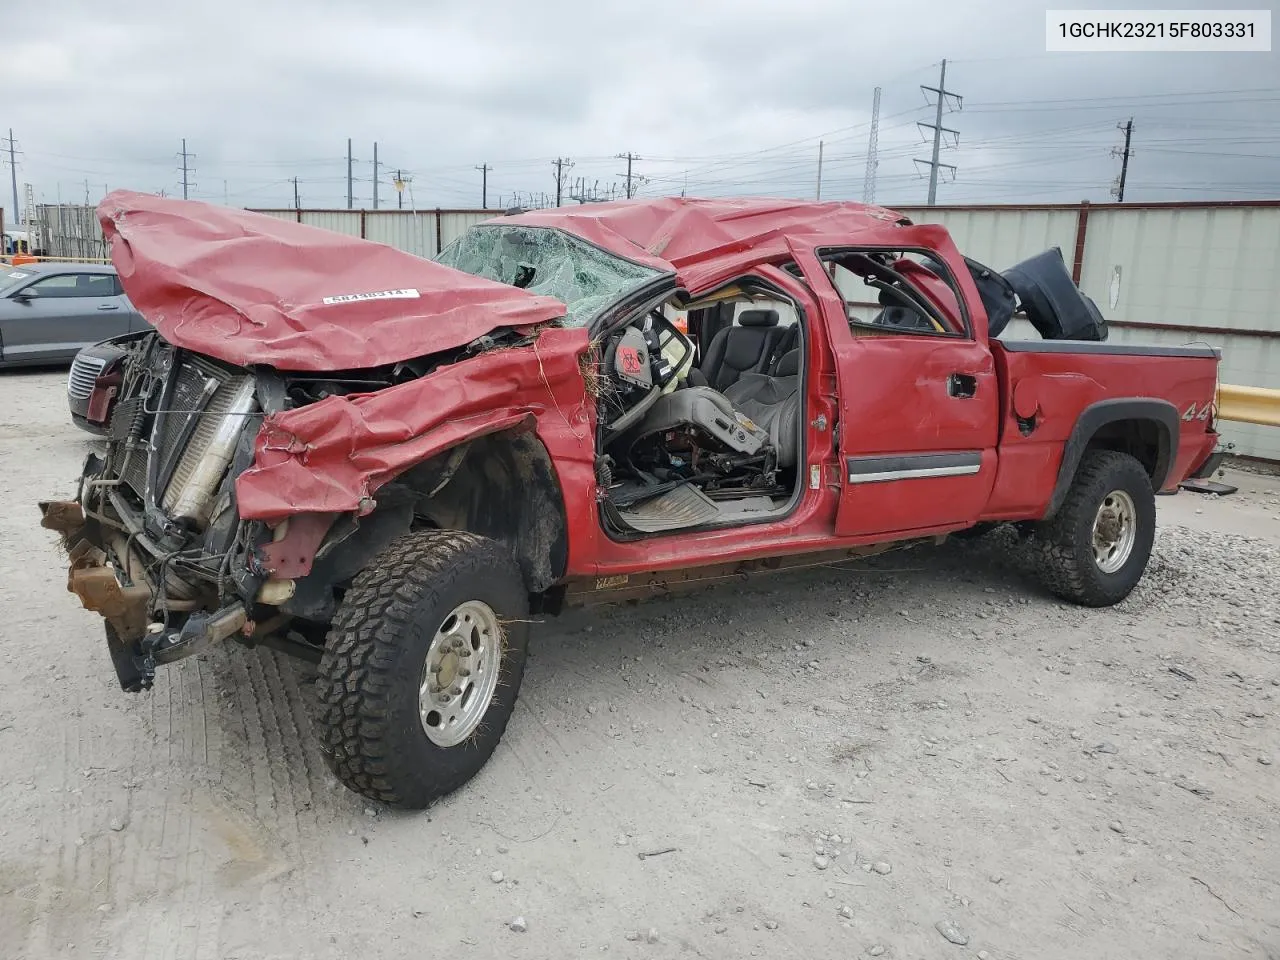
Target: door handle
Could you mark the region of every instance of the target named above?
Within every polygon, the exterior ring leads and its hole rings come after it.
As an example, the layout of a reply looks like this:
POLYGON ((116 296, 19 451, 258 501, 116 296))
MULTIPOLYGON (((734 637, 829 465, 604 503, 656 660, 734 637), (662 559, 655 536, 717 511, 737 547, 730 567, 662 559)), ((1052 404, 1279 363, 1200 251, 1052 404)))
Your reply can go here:
POLYGON ((970 399, 976 395, 977 385, 977 379, 973 375, 961 373, 952 373, 947 379, 947 394, 953 398, 960 399, 970 399))
POLYGON ((101 304, 96 308, 100 311, 115 311, 120 309, 118 305, 108 304, 101 304))

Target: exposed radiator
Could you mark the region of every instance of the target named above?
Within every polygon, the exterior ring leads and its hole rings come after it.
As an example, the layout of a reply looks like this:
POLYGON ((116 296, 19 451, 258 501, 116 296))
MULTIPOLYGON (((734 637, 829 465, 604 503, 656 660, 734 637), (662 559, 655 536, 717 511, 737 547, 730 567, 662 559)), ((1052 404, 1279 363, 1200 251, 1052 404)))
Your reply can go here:
MULTIPOLYGON (((245 414, 253 410, 254 382, 252 376, 233 374, 198 357, 188 359, 183 363, 171 403, 174 410, 193 410, 211 392, 185 447, 180 453, 173 474, 161 500, 162 507, 172 518, 183 517, 202 525, 207 519, 212 494, 230 462, 236 440, 245 423, 245 414)), ((161 465, 168 463, 175 446, 183 440, 185 417, 171 414, 166 416, 158 446, 161 465)))
MULTIPOLYGON (((226 369, 202 357, 184 355, 173 391, 150 439, 155 448, 151 454, 159 471, 176 462, 169 482, 160 499, 160 506, 173 519, 183 518, 200 526, 206 522, 213 494, 226 471, 247 415, 255 409, 253 376, 226 369), (201 411, 190 429, 188 411, 201 411)), ((147 445, 139 443, 129 453, 120 467, 120 478, 140 497, 144 496, 148 464, 147 445)), ((131 419, 141 398, 130 398, 117 405, 109 433, 113 441, 123 440, 127 429, 126 420, 131 419)))

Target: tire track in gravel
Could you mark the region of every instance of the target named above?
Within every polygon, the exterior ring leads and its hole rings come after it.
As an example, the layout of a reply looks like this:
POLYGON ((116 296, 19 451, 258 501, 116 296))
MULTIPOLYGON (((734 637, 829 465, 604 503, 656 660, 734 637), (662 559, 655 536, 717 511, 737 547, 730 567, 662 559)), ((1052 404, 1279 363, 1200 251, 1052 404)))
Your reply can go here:
MULTIPOLYGON (((180 949, 189 949, 190 945, 181 941, 180 934, 189 911, 182 875, 192 859, 203 862, 204 851, 191 849, 193 813, 191 803, 193 792, 190 775, 183 776, 187 767, 184 744, 178 743, 180 757, 175 757, 175 743, 184 731, 175 725, 174 691, 185 681, 186 667, 170 672, 149 695, 153 736, 146 779, 163 784, 156 815, 146 815, 139 834, 144 851, 152 853, 159 896, 164 899, 166 909, 152 912, 148 922, 145 946, 141 954, 143 960, 169 960, 180 949), (182 785, 175 790, 174 777, 175 765, 182 785)), ((185 711, 179 711, 179 719, 185 716, 185 711)))
POLYGON ((239 879, 238 885, 253 887, 258 927, 291 927, 293 917, 308 917, 322 909, 314 884, 326 876, 307 869, 323 855, 321 840, 324 832, 317 811, 329 798, 321 790, 328 777, 319 759, 304 698, 311 690, 298 682, 295 672, 282 666, 280 657, 268 650, 227 649, 223 679, 236 693, 223 715, 243 736, 244 778, 223 782, 222 789, 237 807, 247 811, 254 831, 261 839, 260 861, 250 876, 239 879))
POLYGON ((40 846, 43 856, 34 897, 33 919, 28 929, 24 950, 27 957, 38 957, 52 954, 50 923, 58 896, 60 867, 64 851, 61 838, 66 810, 66 783, 68 731, 64 731, 58 741, 56 754, 48 759, 61 771, 58 802, 51 804, 53 816, 47 816, 41 821, 40 846))

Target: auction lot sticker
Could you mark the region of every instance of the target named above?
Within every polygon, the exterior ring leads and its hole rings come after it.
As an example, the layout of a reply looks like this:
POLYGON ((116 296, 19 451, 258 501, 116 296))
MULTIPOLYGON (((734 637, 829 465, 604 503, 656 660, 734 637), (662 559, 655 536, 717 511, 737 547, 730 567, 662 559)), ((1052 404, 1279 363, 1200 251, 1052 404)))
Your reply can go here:
POLYGON ((1050 10, 1046 12, 1046 50, 1050 52, 1271 52, 1271 10, 1185 10, 1050 10))
POLYGON ((415 299, 419 297, 419 290, 411 288, 399 289, 365 292, 324 297, 322 303, 326 305, 350 303, 371 300, 400 299, 415 299))

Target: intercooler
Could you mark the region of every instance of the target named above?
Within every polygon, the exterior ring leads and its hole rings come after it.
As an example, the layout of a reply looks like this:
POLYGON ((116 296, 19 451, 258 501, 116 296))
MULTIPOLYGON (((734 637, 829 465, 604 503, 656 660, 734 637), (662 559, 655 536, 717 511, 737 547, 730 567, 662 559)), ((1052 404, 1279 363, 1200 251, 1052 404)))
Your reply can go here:
MULTIPOLYGON (((155 500, 171 520, 184 519, 200 528, 207 522, 214 492, 229 465, 247 414, 254 411, 254 377, 222 366, 197 355, 184 354, 169 399, 156 414, 150 444, 138 443, 128 450, 119 471, 120 479, 145 501, 149 459, 157 464, 157 482, 164 484, 155 500)), ((125 440, 137 418, 145 415, 142 397, 122 399, 114 412, 108 436, 114 441, 125 440)))

